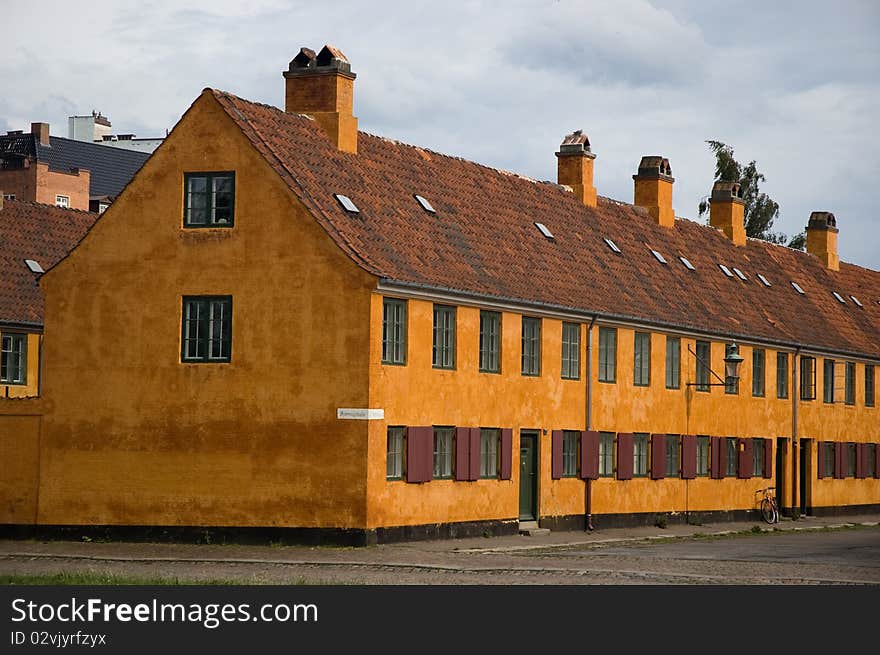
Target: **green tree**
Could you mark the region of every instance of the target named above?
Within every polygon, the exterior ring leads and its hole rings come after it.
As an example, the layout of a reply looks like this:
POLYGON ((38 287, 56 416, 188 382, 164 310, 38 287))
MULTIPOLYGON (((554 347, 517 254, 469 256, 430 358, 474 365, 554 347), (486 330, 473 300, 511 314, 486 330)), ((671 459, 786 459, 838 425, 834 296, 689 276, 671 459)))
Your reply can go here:
MULTIPOLYGON (((706 141, 716 158, 715 181, 739 182, 743 194, 745 231, 747 236, 802 250, 805 244, 805 234, 802 232, 790 238, 783 233, 772 231, 772 226, 779 213, 779 205, 761 190, 759 185, 765 181, 764 174, 758 171, 754 160, 744 166, 735 159, 733 148, 719 141, 708 140, 706 141)), ((702 216, 709 211, 709 197, 705 196, 699 203, 699 215, 702 216)))

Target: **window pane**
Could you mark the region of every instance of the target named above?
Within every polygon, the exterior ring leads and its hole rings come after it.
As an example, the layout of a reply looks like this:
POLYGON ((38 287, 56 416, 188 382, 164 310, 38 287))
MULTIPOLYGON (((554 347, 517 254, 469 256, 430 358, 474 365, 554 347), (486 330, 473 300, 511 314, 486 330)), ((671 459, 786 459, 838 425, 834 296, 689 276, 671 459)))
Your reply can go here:
POLYGON ((709 436, 697 436, 697 470, 696 472, 698 476, 707 476, 709 467, 709 436))
POLYGON ((580 433, 575 431, 564 431, 563 436, 563 476, 568 477, 575 477, 578 472, 578 446, 580 433))
POLYGON ((435 305, 434 310, 433 343, 433 367, 451 369, 455 367, 455 308, 451 307, 435 305))
POLYGON ((480 370, 484 372, 490 372, 495 373, 500 372, 500 324, 501 316, 498 312, 481 311, 480 316, 480 370))
POLYGON ((665 441, 666 453, 666 477, 678 477, 680 470, 680 436, 667 433, 665 441))
POLYGON ((406 301, 394 299, 384 298, 383 303, 382 362, 392 364, 406 364, 406 301))
POLYGON ((386 479, 401 479, 403 475, 403 455, 404 451, 403 442, 403 427, 389 427, 387 434, 387 452, 386 479))
POLYGON ((481 449, 480 454, 481 470, 480 474, 482 478, 496 478, 498 470, 498 444, 500 440, 500 429, 493 429, 481 429, 480 436, 480 445, 481 449))
POLYGON ((725 456, 726 465, 725 476, 736 476, 738 472, 738 455, 737 438, 726 438, 726 458, 725 456))
POLYGON ((851 362, 846 362, 845 375, 845 404, 852 405, 855 401, 855 363, 851 362))
POLYGON ((599 368, 598 377, 599 381, 612 383, 616 381, 616 328, 599 327, 599 368))
POLYGON ((875 405, 875 369, 874 365, 865 365, 865 406, 872 407, 875 405))
POLYGON ((777 397, 781 399, 788 398, 788 353, 777 353, 777 397))
POLYGON ((603 477, 611 477, 613 474, 613 459, 614 433, 608 432, 603 432, 600 434, 599 451, 599 474, 603 477))
POLYGON ((648 440, 649 438, 647 433, 635 433, 633 440, 634 447, 633 454, 633 475, 636 477, 643 477, 647 475, 648 447, 648 440))
POLYGON ((580 347, 580 325, 571 323, 563 323, 562 346, 562 377, 568 379, 579 379, 580 365, 579 361, 580 347))
POLYGON ((232 222, 233 218, 233 203, 234 181, 231 176, 212 176, 213 188, 212 222, 216 224, 228 224, 232 222))
POLYGON ((535 376, 540 375, 540 319, 529 317, 523 317, 522 322, 522 375, 535 376))
POLYGON ((709 342, 701 341, 696 341, 696 387, 698 391, 709 391, 709 369, 711 365, 710 354, 711 351, 709 342))
POLYGON ((764 369, 765 355, 765 351, 761 349, 753 349, 752 355, 752 392, 753 396, 764 396, 765 380, 764 369))
POLYGON ((452 440, 453 428, 434 428, 434 466, 433 477, 439 479, 448 478, 452 477, 452 440))
POLYGON ((835 455, 834 442, 825 442, 824 446, 825 448, 825 477, 830 478, 834 477, 835 455))
POLYGON ((680 338, 668 336, 666 342, 666 387, 672 389, 676 389, 680 388, 680 338))
POLYGON ((208 195, 207 190, 208 178, 205 176, 189 176, 187 179, 187 200, 186 223, 192 225, 203 225, 207 223, 208 207, 208 195))
POLYGON ((650 334, 637 332, 636 331, 634 339, 634 385, 639 386, 648 386, 650 383, 650 334))

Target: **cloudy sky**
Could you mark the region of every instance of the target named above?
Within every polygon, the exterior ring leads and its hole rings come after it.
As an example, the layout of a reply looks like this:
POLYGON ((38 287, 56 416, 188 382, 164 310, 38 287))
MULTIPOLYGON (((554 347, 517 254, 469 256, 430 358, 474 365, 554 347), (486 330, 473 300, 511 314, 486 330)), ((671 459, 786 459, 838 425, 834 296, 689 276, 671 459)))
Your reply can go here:
POLYGON ((564 134, 580 128, 587 132, 597 156, 595 183, 600 194, 632 202, 633 173, 642 154, 668 156, 675 178, 674 207, 678 216, 698 221, 697 204, 711 188, 715 162, 704 141, 711 138, 730 144, 741 162, 755 161, 766 177, 763 190, 781 205, 774 229, 790 235, 802 231, 812 210, 834 211, 840 228, 839 249, 843 260, 880 270, 880 129, 880 1, 766 2, 699 0, 581 0, 324 2, 289 0, 145 0, 80 3, 39 0, 0 0, 0 22, 16 27, 4 33, 4 55, 0 60, 0 130, 27 129, 32 121, 49 121, 53 134, 67 137, 67 116, 99 110, 112 121, 115 132, 159 137, 169 130, 205 86, 219 88, 256 101, 283 107, 283 71, 301 46, 337 45, 348 56, 356 73, 355 110, 361 129, 545 180, 555 180, 555 152, 564 134))

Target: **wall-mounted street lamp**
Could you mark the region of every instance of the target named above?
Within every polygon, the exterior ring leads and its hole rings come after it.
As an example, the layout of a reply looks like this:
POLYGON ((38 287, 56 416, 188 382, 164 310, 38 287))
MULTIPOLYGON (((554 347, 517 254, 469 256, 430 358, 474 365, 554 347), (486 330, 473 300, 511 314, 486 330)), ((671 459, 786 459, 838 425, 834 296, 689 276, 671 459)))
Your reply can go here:
POLYGON ((708 362, 703 361, 689 345, 688 350, 693 354, 698 361, 702 363, 705 367, 719 382, 715 383, 703 382, 688 382, 685 386, 696 386, 700 387, 713 386, 724 386, 730 388, 735 388, 739 380, 739 368, 744 358, 738 354, 738 345, 735 342, 725 345, 725 355, 724 359, 725 367, 725 379, 723 380, 712 370, 708 362))

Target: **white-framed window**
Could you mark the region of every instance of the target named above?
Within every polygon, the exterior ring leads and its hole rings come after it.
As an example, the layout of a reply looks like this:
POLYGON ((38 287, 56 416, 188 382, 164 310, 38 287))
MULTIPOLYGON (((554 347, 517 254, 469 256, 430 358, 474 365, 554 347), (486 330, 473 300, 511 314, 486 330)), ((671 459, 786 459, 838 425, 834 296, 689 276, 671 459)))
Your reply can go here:
POLYGON ((386 479, 391 480, 399 480, 403 478, 404 472, 405 450, 405 444, 404 427, 389 426, 387 430, 387 448, 386 479))
POLYGON ((57 207, 68 208, 70 207, 70 197, 63 195, 56 195, 55 203, 57 207))

